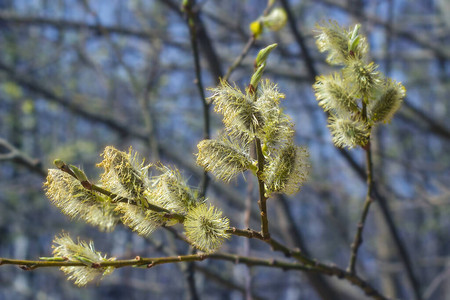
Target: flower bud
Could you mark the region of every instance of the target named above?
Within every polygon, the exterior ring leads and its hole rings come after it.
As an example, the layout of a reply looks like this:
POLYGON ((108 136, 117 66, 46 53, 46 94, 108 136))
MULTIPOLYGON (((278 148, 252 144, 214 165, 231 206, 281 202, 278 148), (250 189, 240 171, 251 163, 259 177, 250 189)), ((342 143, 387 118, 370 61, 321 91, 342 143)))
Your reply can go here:
POLYGON ((276 7, 278 8, 273 9, 267 16, 262 16, 261 20, 265 27, 272 31, 277 31, 283 28, 285 25, 287 21, 287 16, 286 11, 282 8, 276 7))

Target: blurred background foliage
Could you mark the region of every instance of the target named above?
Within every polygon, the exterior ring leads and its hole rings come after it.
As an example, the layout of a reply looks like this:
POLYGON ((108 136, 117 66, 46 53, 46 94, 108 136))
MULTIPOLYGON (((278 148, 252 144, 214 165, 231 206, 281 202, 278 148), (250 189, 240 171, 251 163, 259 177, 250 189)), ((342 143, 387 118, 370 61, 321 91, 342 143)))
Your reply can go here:
MULTIPOLYGON (((56 157, 81 166, 92 179, 97 178, 99 155, 107 144, 126 151, 130 145, 150 161, 160 160, 179 167, 192 185, 198 185, 202 171, 194 163, 197 143, 203 138, 203 107, 195 83, 195 73, 188 27, 179 0, 96 1, 80 0, 0 0, 0 257, 33 259, 51 254, 51 241, 62 229, 74 236, 94 240, 98 250, 120 258, 162 256, 187 253, 189 249, 170 234, 160 230, 147 241, 121 226, 111 233, 103 233, 79 221, 70 221, 45 198, 42 187, 46 171, 56 157)), ((362 206, 366 187, 361 171, 365 167, 363 150, 336 151, 326 125, 326 117, 316 103, 311 86, 316 75, 332 71, 316 48, 314 41, 314 25, 330 18, 347 25, 361 22, 363 32, 368 36, 373 59, 387 75, 403 83, 407 90, 406 102, 389 125, 377 127, 374 139, 376 180, 388 203, 389 211, 408 254, 423 299, 448 299, 450 292, 450 187, 450 128, 448 120, 450 105, 450 2, 443 0, 408 1, 404 0, 282 0, 274 4, 288 11, 289 21, 281 31, 264 33, 255 41, 248 55, 229 78, 241 87, 247 86, 253 70, 253 60, 258 50, 275 42, 279 45, 269 58, 265 76, 277 83, 287 98, 281 103, 296 125, 296 141, 310 149, 312 169, 309 181, 297 196, 269 200, 269 217, 272 234, 293 247, 301 247, 313 257, 345 267, 362 206)), ((28 273, 10 265, 0 267, 0 299, 361 299, 365 297, 345 281, 278 270, 246 267, 223 262, 206 261, 189 267, 183 264, 165 265, 148 270, 126 268, 117 271, 99 284, 77 289, 57 269, 41 269, 28 273), (195 273, 197 296, 189 288, 189 276, 195 273)), ((210 1, 196 1, 197 28, 204 87, 214 87, 250 39, 249 24, 263 14, 266 1, 210 1)), ((357 270, 369 281, 392 298, 413 299, 411 285, 402 258, 376 202, 366 225, 357 270)), ((253 197, 249 226, 260 228, 255 193, 246 189, 253 179, 246 175, 246 180, 241 177, 228 187, 216 182, 211 183, 207 196, 230 217, 232 226, 245 228, 246 197, 253 197)), ((279 257, 259 241, 232 238, 221 250, 247 255, 279 257)), ((222 128, 221 118, 211 111, 212 136, 222 128)))

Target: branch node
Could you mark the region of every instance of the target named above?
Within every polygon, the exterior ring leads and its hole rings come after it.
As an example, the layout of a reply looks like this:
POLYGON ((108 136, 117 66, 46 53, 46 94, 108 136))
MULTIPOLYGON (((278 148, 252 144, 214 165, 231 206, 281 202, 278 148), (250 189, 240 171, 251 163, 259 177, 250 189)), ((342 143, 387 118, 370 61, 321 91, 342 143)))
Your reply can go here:
POLYGON ((31 271, 32 269, 32 267, 30 266, 25 265, 21 265, 20 267, 19 265, 19 268, 25 271, 31 271))

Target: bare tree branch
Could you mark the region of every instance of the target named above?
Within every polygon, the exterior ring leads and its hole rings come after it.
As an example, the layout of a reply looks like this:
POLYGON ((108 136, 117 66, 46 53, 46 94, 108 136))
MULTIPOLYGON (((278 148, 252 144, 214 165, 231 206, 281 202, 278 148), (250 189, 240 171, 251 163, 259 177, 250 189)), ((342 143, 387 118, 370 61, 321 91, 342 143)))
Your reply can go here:
POLYGON ((6 140, 0 137, 0 160, 11 160, 21 165, 25 166, 32 171, 39 174, 39 175, 46 176, 46 171, 42 167, 41 163, 38 159, 34 159, 30 157, 15 147, 6 140))

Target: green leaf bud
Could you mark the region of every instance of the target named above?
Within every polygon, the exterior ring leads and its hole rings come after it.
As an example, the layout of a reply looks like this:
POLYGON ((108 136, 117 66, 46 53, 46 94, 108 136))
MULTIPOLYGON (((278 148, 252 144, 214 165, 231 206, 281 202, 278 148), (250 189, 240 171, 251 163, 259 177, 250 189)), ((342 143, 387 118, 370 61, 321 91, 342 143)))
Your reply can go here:
POLYGON ((249 28, 255 38, 257 38, 262 34, 264 26, 263 26, 262 22, 258 19, 258 20, 252 22, 249 26, 249 28))
POLYGON ((360 40, 359 31, 359 30, 361 26, 360 24, 356 24, 354 27, 349 40, 348 45, 348 51, 355 52, 360 40))
POLYGON ((328 52, 327 62, 333 65, 343 65, 347 63, 347 60, 355 59, 365 59, 368 51, 368 46, 365 37, 359 35, 359 25, 355 25, 354 29, 347 30, 339 26, 337 22, 330 21, 321 25, 317 25, 318 34, 316 37, 316 44, 320 52, 328 52))
POLYGON ((251 78, 250 82, 250 86, 254 88, 255 90, 258 86, 260 81, 264 70, 266 65, 265 62, 259 65, 259 66, 254 73, 251 78))
POLYGON ((60 168, 64 167, 65 164, 64 161, 63 161, 60 159, 55 159, 53 163, 54 163, 54 164, 58 169, 62 169, 60 168))
POLYGON ((88 182, 88 179, 85 173, 77 167, 73 165, 70 165, 69 167, 71 171, 75 174, 76 178, 81 182, 88 182))
POLYGON ((255 60, 255 65, 258 69, 261 65, 265 64, 269 54, 279 45, 275 43, 264 48, 259 51, 257 56, 255 60))
POLYGON ((285 25, 287 21, 287 16, 286 12, 283 8, 277 7, 272 10, 268 15, 261 18, 261 22, 263 23, 265 27, 272 31, 277 31, 283 28, 285 25))

